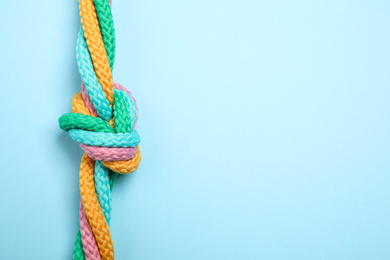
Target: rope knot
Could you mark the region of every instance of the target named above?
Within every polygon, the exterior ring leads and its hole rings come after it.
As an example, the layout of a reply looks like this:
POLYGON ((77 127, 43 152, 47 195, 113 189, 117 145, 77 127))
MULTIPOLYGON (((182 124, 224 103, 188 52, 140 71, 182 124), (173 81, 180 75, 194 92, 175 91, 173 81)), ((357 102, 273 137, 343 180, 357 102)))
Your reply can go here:
POLYGON ((102 161, 103 165, 115 172, 123 174, 127 174, 136 170, 140 163, 141 158, 139 149, 140 137, 138 133, 134 128, 138 117, 138 111, 136 101, 129 91, 119 84, 114 83, 114 98, 112 108, 112 118, 108 121, 101 118, 97 117, 97 113, 87 95, 84 95, 85 91, 83 86, 83 93, 77 93, 72 100, 72 109, 73 113, 64 114, 59 119, 60 128, 69 132, 71 138, 78 142, 86 154, 91 158, 95 160, 102 161))

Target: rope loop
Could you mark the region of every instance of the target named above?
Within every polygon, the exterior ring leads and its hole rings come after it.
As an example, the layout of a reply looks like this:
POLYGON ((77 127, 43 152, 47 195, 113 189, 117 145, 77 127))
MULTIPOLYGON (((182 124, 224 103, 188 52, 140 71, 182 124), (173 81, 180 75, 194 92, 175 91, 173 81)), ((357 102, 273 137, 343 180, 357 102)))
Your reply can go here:
MULTIPOLYGON (((86 108, 82 109, 83 104, 74 108, 74 113, 70 113, 62 115, 59 120, 60 128, 70 133, 71 138, 78 142, 80 146, 89 157, 95 160, 102 161, 103 165, 115 172, 123 174, 127 174, 136 170, 140 162, 140 154, 139 149, 140 137, 138 133, 134 128, 137 120, 137 106, 134 98, 129 91, 119 84, 115 84, 113 108, 113 120, 114 124, 112 128, 108 122, 92 114, 94 113, 85 114, 86 108)), ((80 95, 75 95, 76 98, 80 95)))

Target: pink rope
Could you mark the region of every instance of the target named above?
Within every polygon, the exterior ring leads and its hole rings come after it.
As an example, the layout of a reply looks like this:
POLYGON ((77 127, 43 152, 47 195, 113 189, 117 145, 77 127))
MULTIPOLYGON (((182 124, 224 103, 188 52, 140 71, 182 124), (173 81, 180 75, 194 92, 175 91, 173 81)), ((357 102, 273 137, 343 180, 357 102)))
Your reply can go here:
POLYGON ((135 155, 137 151, 136 147, 132 148, 132 147, 127 148, 107 147, 99 147, 91 146, 83 144, 80 143, 80 146, 89 157, 95 160, 106 161, 116 161, 127 160, 132 159, 135 155))
POLYGON ((83 82, 82 82, 81 86, 82 90, 82 96, 86 105, 89 110, 93 115, 97 116, 97 113, 91 101, 90 100, 89 95, 87 94, 85 86, 83 82))
POLYGON ((85 259, 88 260, 101 260, 101 259, 98 247, 96 241, 89 223, 85 213, 85 211, 82 203, 80 199, 79 215, 80 229, 80 231, 82 240, 83 248, 85 255, 85 259))
MULTIPOLYGON (((81 238, 85 255, 85 260, 99 260, 101 259, 98 247, 90 225, 86 216, 86 214, 83 205, 80 199, 79 217, 80 227, 81 238)), ((83 81, 81 85, 82 91, 82 96, 86 105, 89 110, 93 115, 97 116, 97 113, 86 91, 83 81)))

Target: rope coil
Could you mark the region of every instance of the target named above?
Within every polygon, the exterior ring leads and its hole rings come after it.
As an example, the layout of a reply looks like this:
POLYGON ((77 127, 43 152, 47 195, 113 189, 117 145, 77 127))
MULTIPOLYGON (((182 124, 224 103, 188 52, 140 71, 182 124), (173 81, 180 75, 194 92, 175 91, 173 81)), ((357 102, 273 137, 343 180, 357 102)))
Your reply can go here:
POLYGON ((78 36, 76 53, 78 68, 82 81, 80 93, 76 93, 72 99, 71 105, 72 113, 62 115, 59 119, 60 128, 69 132, 71 138, 78 142, 80 146, 85 152, 81 161, 79 174, 80 202, 79 213, 80 229, 75 242, 73 260, 106 260, 114 259, 114 247, 109 227, 111 215, 111 191, 118 174, 128 174, 136 170, 140 163, 141 157, 139 148, 140 136, 134 129, 138 118, 138 110, 136 101, 129 91, 119 84, 113 82, 112 74, 115 58, 115 33, 111 10, 111 1, 105 0, 79 0, 79 6, 82 26, 78 36))

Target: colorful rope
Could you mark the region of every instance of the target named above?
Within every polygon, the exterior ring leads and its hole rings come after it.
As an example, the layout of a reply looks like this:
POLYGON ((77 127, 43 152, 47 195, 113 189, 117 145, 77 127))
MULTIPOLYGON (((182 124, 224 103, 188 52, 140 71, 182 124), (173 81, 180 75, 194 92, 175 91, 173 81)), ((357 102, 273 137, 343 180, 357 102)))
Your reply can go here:
POLYGON ((119 84, 113 82, 112 74, 115 58, 115 33, 111 10, 111 1, 105 0, 79 0, 82 27, 78 36, 76 52, 77 62, 82 81, 81 87, 82 92, 74 95, 71 105, 72 113, 62 115, 59 119, 60 128, 69 132, 70 136, 79 143, 84 152, 80 166, 79 178, 80 194, 81 198, 79 211, 80 230, 77 236, 74 248, 73 259, 82 260, 114 259, 114 248, 109 226, 111 215, 111 191, 118 174, 127 174, 136 170, 140 163, 141 159, 139 147, 140 135, 134 130, 138 116, 138 108, 135 100, 129 91, 119 84))

